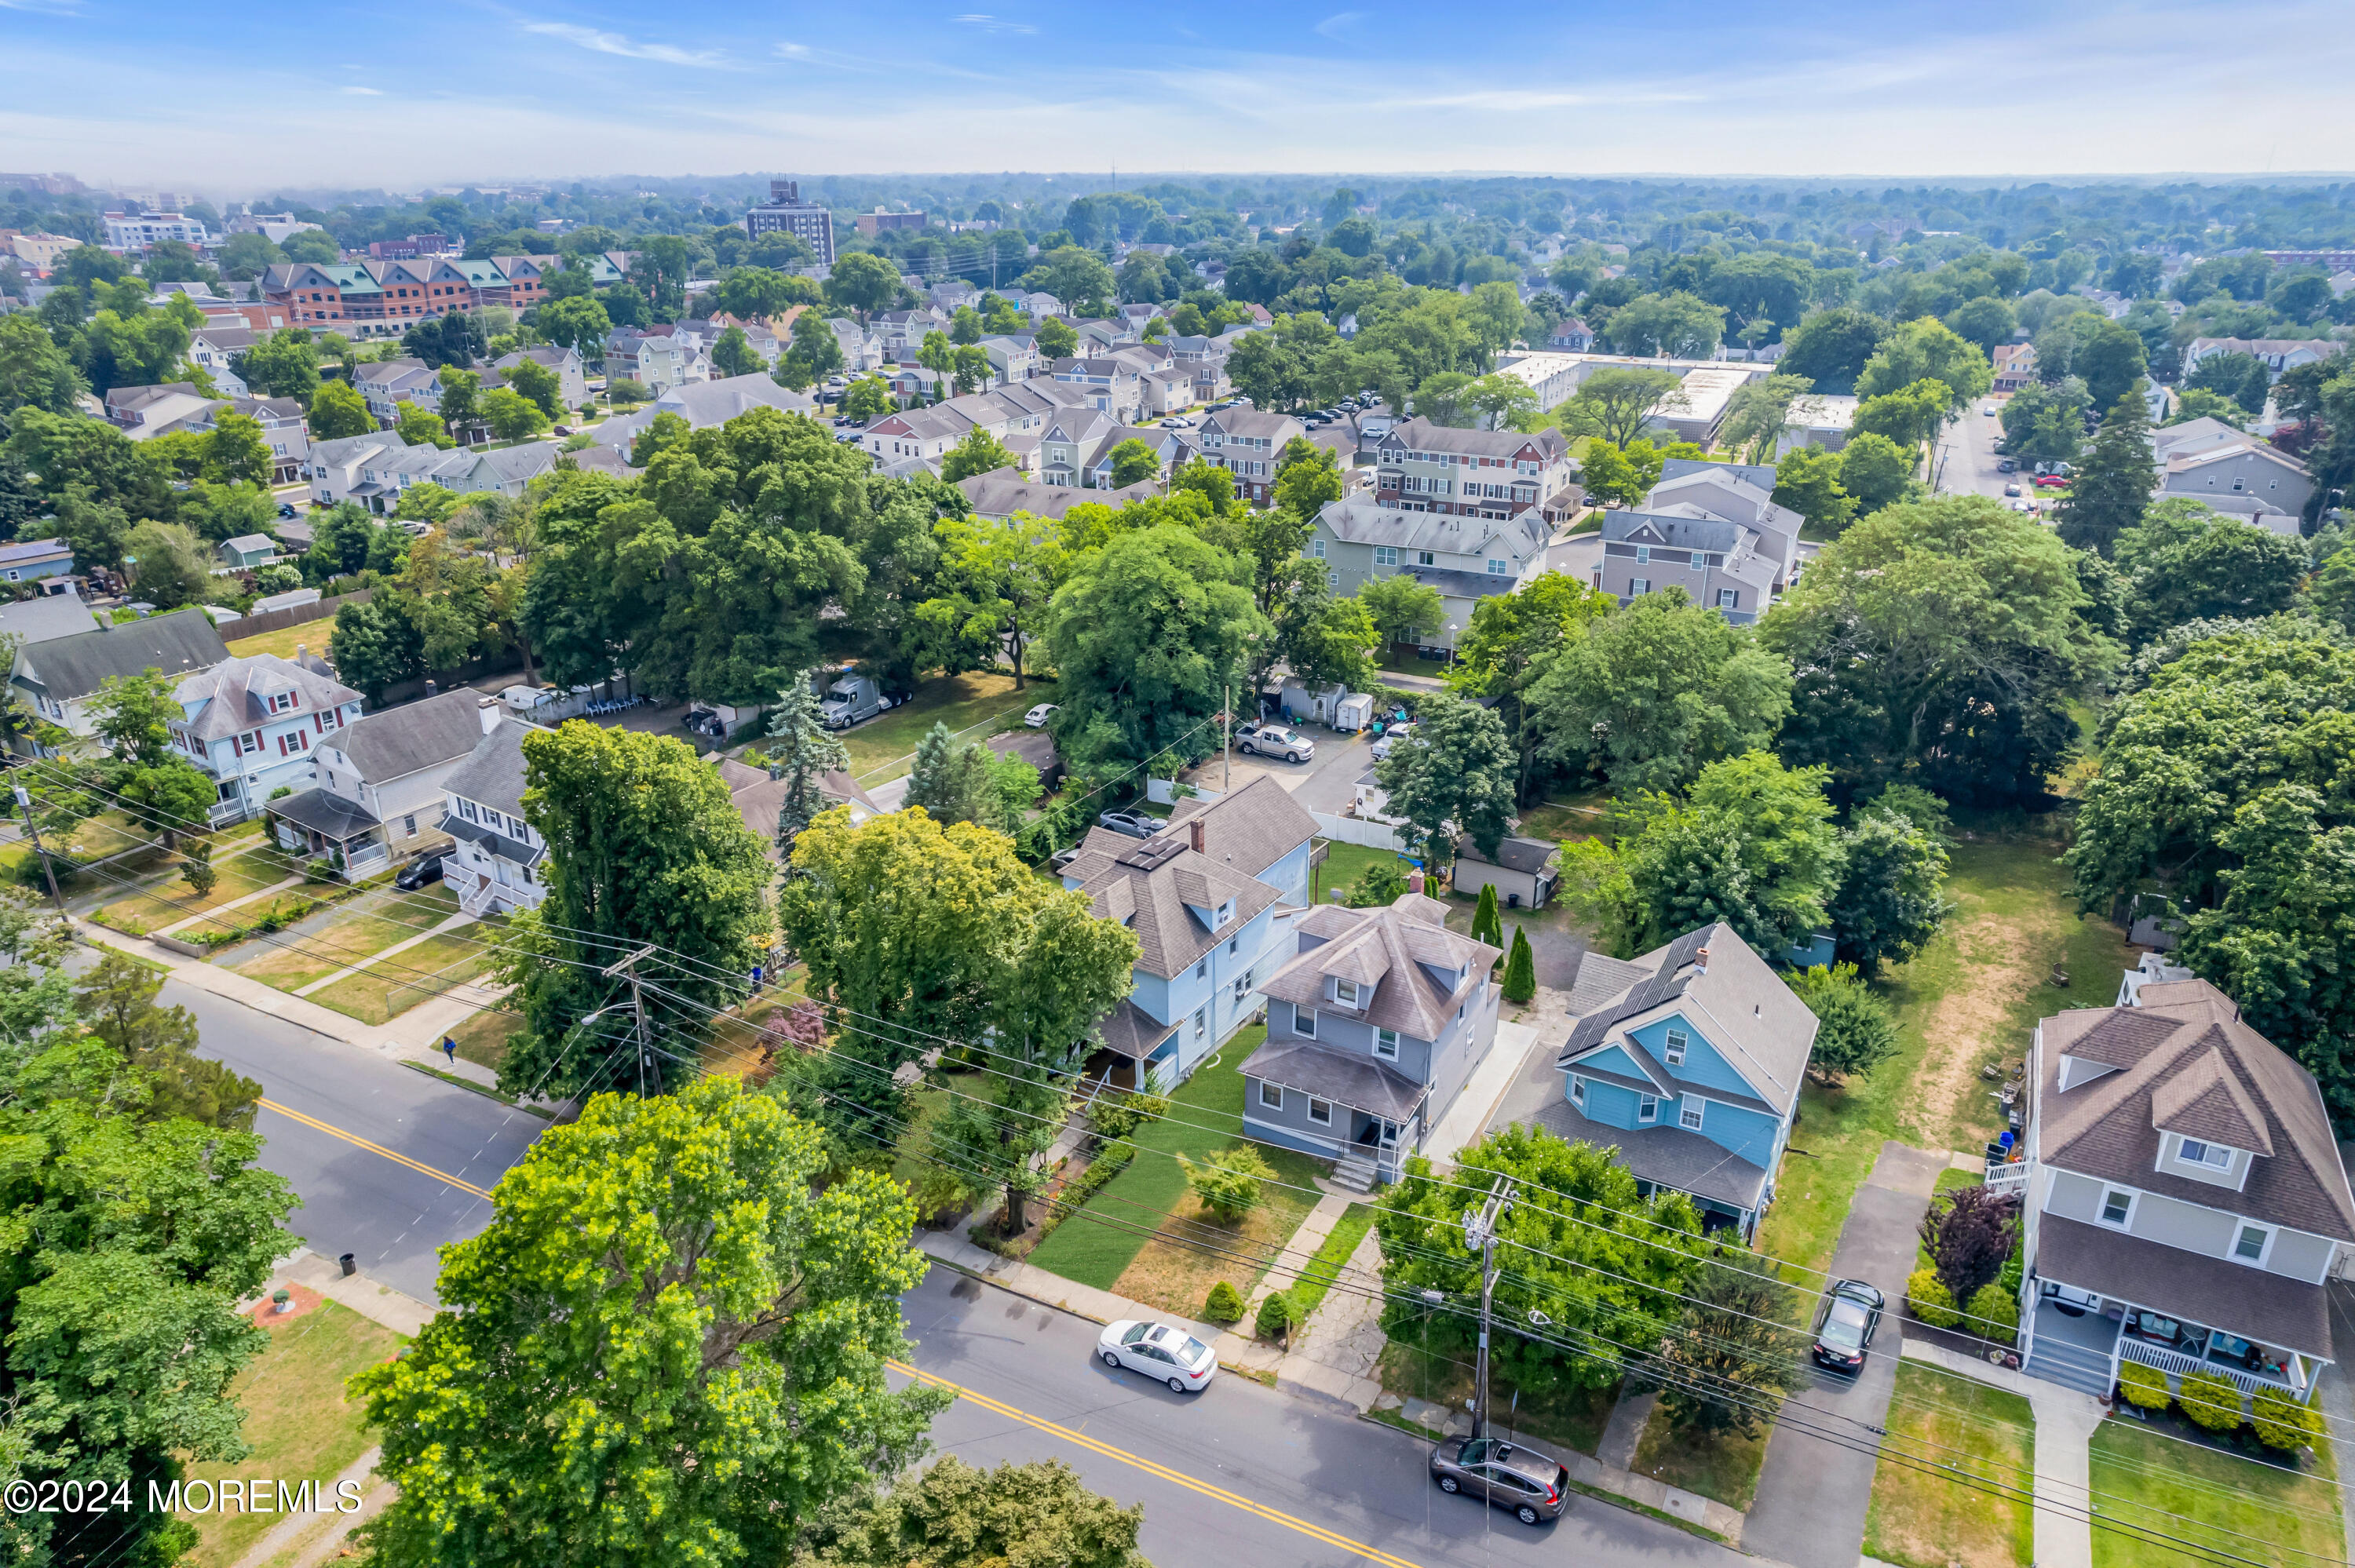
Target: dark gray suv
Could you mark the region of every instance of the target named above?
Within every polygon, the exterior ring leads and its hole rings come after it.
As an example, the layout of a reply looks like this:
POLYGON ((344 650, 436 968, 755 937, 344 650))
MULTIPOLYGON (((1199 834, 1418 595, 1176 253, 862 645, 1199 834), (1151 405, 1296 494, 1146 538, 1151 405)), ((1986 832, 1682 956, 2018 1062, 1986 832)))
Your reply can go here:
POLYGON ((1444 1439, 1433 1452, 1430 1467, 1443 1492, 1469 1495, 1511 1512, 1523 1523, 1533 1526, 1559 1517, 1567 1505, 1569 1473, 1561 1464, 1532 1448, 1492 1438, 1444 1439))

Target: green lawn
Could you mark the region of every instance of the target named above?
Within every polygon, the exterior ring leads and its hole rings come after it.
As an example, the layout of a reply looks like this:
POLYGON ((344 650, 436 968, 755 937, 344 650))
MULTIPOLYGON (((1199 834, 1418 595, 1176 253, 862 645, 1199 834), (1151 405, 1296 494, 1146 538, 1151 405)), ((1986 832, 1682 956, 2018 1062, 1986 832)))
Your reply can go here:
POLYGON ((366 1022, 382 1022, 481 973, 493 960, 485 944, 491 934, 478 924, 435 936, 368 969, 348 976, 312 994, 311 1000, 366 1022))
POLYGON ((1402 875, 1412 870, 1403 857, 1393 852, 1326 840, 1327 860, 1315 871, 1312 900, 1320 903, 1328 901, 1330 891, 1347 886, 1359 879, 1369 866, 1379 863, 1398 863, 1402 875))
POLYGON ((1370 1203, 1350 1203, 1305 1269, 1290 1292, 1296 1316, 1304 1319, 1314 1311, 1329 1290, 1331 1283, 1372 1227, 1377 1207, 1370 1203))
MULTIPOLYGON (((227 960, 227 967, 289 993, 431 929, 456 909, 455 895, 442 884, 420 894, 386 900, 369 899, 313 935, 295 938, 281 933, 277 938, 247 943, 227 960)), ((393 961, 409 967, 411 957, 405 953, 393 961)))
POLYGON ((1895 1398, 1887 1417, 1889 1439, 1876 1470, 1863 1546, 1866 1555, 1906 1568, 2028 1568, 2033 1558, 2033 1508, 2025 1495, 2033 1473, 2033 1414, 2026 1398, 1905 1361, 1897 1369, 1895 1398))
POLYGON ((2110 1005, 2131 955, 2118 928, 2095 915, 2079 919, 2052 841, 2010 837, 1957 844, 1948 887, 1959 906, 1944 932, 1910 963, 1884 970, 1881 989, 1897 1012, 1900 1049, 1870 1075, 1833 1086, 1808 1081, 1776 1195, 1761 1233, 1761 1249, 1811 1269, 1828 1266, 1854 1195, 1887 1139, 1973 1154, 2001 1129, 2000 1111, 1977 1072, 1983 1064, 2022 1057, 2036 1020, 2076 1005, 2110 1005), (2054 961, 2062 962, 2071 983, 2061 990, 2046 984, 2054 961))
MULTIPOLYGON (((144 935, 180 922, 194 915, 212 911, 231 901, 286 880, 287 871, 262 855, 248 854, 217 864, 215 887, 208 896, 198 900, 176 874, 149 891, 113 902, 97 912, 97 920, 127 934, 144 935)), ((241 911, 233 911, 222 919, 233 921, 241 911)), ((208 922, 197 929, 219 928, 208 922)))
POLYGON ((2265 1568, 2292 1568, 2342 1561, 2345 1542, 2327 1444, 2308 1473, 2301 1474, 2242 1459, 2224 1452, 2161 1436, 2128 1419, 2114 1417, 2103 1422, 2091 1442, 2091 1485, 2099 1510, 2093 1535, 2093 1568, 2171 1568, 2188 1560, 2186 1550, 2132 1533, 2180 1536, 2210 1561, 2251 1563, 2265 1568))
MULTIPOLYGON (((310 1312, 269 1328, 271 1346, 231 1383, 230 1394, 245 1410, 243 1435, 253 1452, 235 1464, 202 1463, 187 1467, 189 1479, 271 1477, 318 1481, 322 1494, 332 1497, 334 1478, 358 1459, 368 1446, 361 1405, 346 1398, 343 1386, 349 1376, 399 1354, 403 1338, 332 1302, 325 1302, 310 1312)), ((235 1562, 286 1517, 276 1513, 231 1512, 185 1516, 197 1531, 197 1545, 182 1562, 190 1568, 221 1568, 235 1562)), ((323 1521, 325 1530, 343 1527, 323 1521)))
POLYGON ((333 617, 323 617, 312 621, 301 622, 272 631, 229 641, 227 648, 233 656, 249 657, 267 653, 288 659, 294 658, 299 647, 325 656, 334 624, 333 617))
MULTIPOLYGON (((1182 1171, 1172 1155, 1182 1152, 1198 1160, 1241 1137, 1244 1083, 1238 1069, 1264 1039, 1264 1027, 1254 1025, 1239 1032, 1172 1095, 1171 1120, 1145 1122, 1132 1137, 1139 1150, 1128 1167, 1105 1185, 1081 1211, 1066 1219, 1028 1255, 1028 1262, 1083 1284, 1111 1289, 1147 1245, 1145 1229, 1173 1214, 1193 1215, 1195 1207, 1182 1171), (1091 1222, 1092 1213, 1118 1221, 1118 1224, 1091 1222)), ((1320 1168, 1306 1157, 1264 1146, 1260 1150, 1281 1181, 1307 1188, 1320 1168)), ((1236 1267, 1223 1276, 1247 1296, 1261 1270, 1236 1267)))
MULTIPOLYGON (((1491 1407, 1494 1423, 1513 1436, 1530 1438, 1559 1450, 1594 1456, 1621 1392, 1617 1382, 1600 1388, 1577 1387, 1536 1393, 1523 1392, 1503 1376, 1491 1376, 1491 1407)), ((1474 1389, 1475 1366, 1419 1346, 1411 1332, 1386 1343, 1373 1374, 1385 1391, 1401 1396, 1429 1400, 1453 1410, 1463 1410, 1474 1389)))
POLYGON ((501 1067, 514 1042, 525 1026, 525 1020, 517 1014, 496 1009, 485 1009, 473 1014, 451 1032, 460 1059, 496 1071, 501 1067))
POLYGON ((1423 676, 1435 679, 1442 678, 1448 666, 1448 661, 1425 659, 1417 654, 1399 652, 1395 648, 1386 645, 1377 662, 1377 668, 1389 673, 1423 676))
POLYGON ((1746 1510, 1753 1497, 1766 1444, 1766 1430, 1752 1437, 1732 1433, 1713 1435, 1679 1431, 1671 1424, 1666 1405, 1656 1406, 1638 1442, 1633 1470, 1685 1490, 1717 1500, 1738 1510, 1746 1510))
POLYGON ((985 726, 966 738, 979 740, 999 728, 988 721, 1001 718, 1010 726, 1033 705, 1055 701, 1054 683, 1031 676, 1018 693, 1009 673, 975 672, 922 682, 911 701, 842 733, 850 756, 850 772, 868 789, 900 777, 921 738, 936 723, 945 723, 953 732, 985 726))

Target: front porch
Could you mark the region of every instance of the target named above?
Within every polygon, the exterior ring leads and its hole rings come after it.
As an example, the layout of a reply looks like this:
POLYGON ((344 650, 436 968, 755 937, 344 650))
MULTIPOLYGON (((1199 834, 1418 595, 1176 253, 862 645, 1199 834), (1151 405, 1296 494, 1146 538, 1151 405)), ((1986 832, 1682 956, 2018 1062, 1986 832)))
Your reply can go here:
POLYGON ((1369 1184, 1395 1181, 1403 1174, 1403 1161, 1423 1143, 1427 1087, 1377 1062, 1309 1043, 1264 1044, 1240 1068, 1246 1084, 1243 1120, 1250 1137, 1337 1162, 1343 1172, 1355 1171, 1369 1184))
POLYGON ((392 858, 382 823, 374 814, 315 789, 265 803, 276 843, 291 853, 330 862, 346 880, 356 882, 389 867, 392 858))
POLYGON ((2249 1400, 2265 1389, 2284 1393, 2305 1403, 2314 1399, 2318 1372, 2327 1361, 2147 1308, 2133 1301, 2044 1279, 2031 1281, 2036 1304, 2022 1324, 2023 1369, 2030 1376, 2105 1396, 2116 1386, 2124 1361, 2135 1361, 2166 1373, 2169 1389, 2179 1392, 2184 1376, 2200 1372, 2225 1377, 2249 1400))

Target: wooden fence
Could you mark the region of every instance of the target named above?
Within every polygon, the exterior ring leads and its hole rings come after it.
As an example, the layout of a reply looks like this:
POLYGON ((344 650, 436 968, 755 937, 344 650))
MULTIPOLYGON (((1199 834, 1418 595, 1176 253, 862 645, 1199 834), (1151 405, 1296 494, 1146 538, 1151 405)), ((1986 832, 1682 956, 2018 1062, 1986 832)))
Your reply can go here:
POLYGON ((365 604, 373 598, 373 588, 361 588, 330 599, 242 617, 219 627, 225 640, 234 641, 261 635, 314 620, 331 618, 343 604, 365 604))

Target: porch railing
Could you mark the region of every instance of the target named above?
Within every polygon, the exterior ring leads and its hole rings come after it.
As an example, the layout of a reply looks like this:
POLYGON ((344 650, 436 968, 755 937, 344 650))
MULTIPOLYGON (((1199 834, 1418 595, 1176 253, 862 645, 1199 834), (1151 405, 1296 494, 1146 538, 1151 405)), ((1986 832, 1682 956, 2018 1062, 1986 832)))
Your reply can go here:
POLYGON ((2130 1336, 2122 1336, 2120 1345, 2123 1357, 2180 1377, 2190 1372, 2218 1373, 2231 1380, 2243 1394, 2253 1396, 2263 1389, 2285 1390, 2303 1398, 2307 1389, 2300 1358, 2290 1356, 2286 1379, 2275 1379, 2205 1360, 2134 1339, 2130 1336))
POLYGON ((2024 1161, 2005 1161, 1988 1160, 1985 1168, 1985 1184, 1990 1188, 2004 1189, 2025 1185, 2029 1178, 2029 1165, 2024 1161))
POLYGON ((242 800, 234 799, 216 801, 209 809, 208 814, 209 825, 217 827, 229 822, 242 820, 246 814, 246 806, 242 800))

